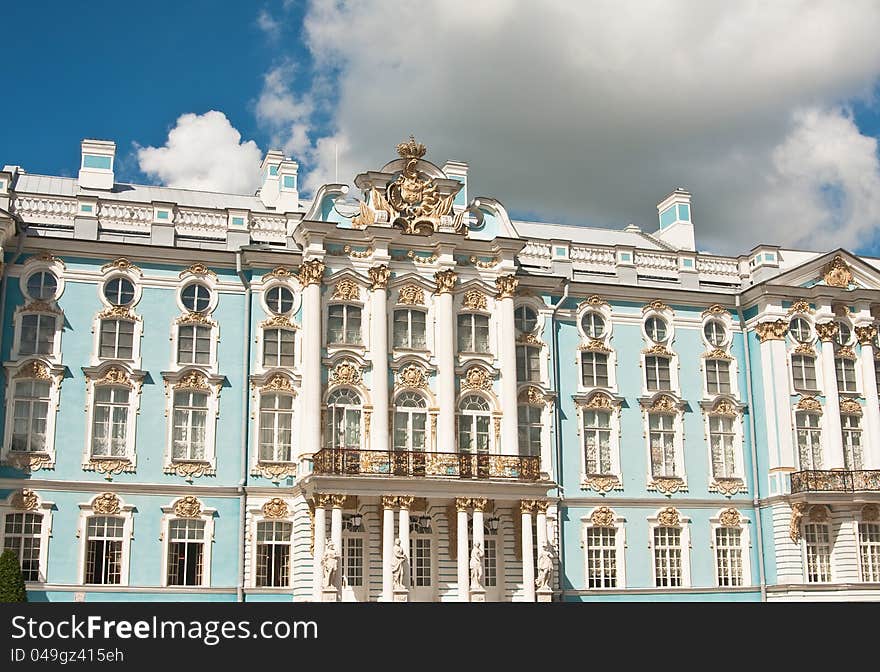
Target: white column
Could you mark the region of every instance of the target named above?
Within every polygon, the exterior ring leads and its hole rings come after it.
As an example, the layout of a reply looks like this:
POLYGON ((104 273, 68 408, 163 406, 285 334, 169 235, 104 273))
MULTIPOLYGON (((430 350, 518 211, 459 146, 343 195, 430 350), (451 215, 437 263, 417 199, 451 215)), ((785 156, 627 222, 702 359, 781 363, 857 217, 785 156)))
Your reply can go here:
POLYGON ((522 561, 523 589, 525 601, 530 602, 535 602, 536 598, 535 589, 534 552, 532 542, 532 513, 536 503, 532 500, 522 500, 521 505, 522 527, 522 561))
POLYGON ((411 496, 398 496, 399 512, 399 525, 398 536, 401 541, 401 546, 407 558, 407 565, 410 575, 411 581, 410 534, 410 511, 414 498, 411 496))
POLYGON ((816 325, 817 331, 822 342, 821 347, 821 357, 823 376, 823 391, 825 398, 825 404, 823 410, 823 443, 825 448, 823 458, 823 469, 844 469, 840 414, 840 400, 837 386, 834 347, 833 340, 837 332, 837 324, 832 321, 816 325))
POLYGON ((373 408, 371 419, 371 449, 375 451, 385 451, 389 450, 388 411, 388 345, 387 322, 387 294, 386 290, 390 272, 387 266, 381 265, 369 269, 369 274, 372 282, 370 296, 370 360, 372 364, 371 393, 373 408))
POLYGON ((501 377, 500 384, 500 402, 502 411, 499 453, 509 455, 519 454, 518 439, 518 423, 515 332, 514 323, 514 296, 518 282, 514 275, 506 275, 496 279, 496 286, 498 291, 496 296, 500 322, 499 365, 501 377))
POLYGON ((331 495, 332 504, 331 517, 331 539, 338 554, 340 559, 337 574, 336 586, 337 592, 341 591, 342 583, 343 552, 342 539, 342 510, 346 497, 345 495, 331 495))
POLYGON ((321 436, 321 348, 322 317, 321 312, 321 284, 325 266, 319 259, 301 263, 298 277, 303 288, 302 329, 303 329, 302 376, 302 389, 310 393, 300 395, 302 416, 301 421, 302 432, 300 441, 294 442, 299 458, 313 454, 320 450, 321 436))
POLYGON ((875 355, 873 343, 878 329, 872 325, 863 327, 857 327, 856 332, 861 345, 860 360, 865 400, 865 415, 863 431, 864 460, 866 469, 880 469, 880 400, 876 383, 875 372, 875 355))
POLYGON ((469 602, 470 587, 469 584, 469 566, 468 521, 468 515, 467 510, 470 502, 468 498, 456 498, 457 522, 457 571, 459 600, 463 602, 469 602))
POLYGON ((438 418, 437 435, 437 452, 456 452, 455 421, 455 338, 454 325, 456 320, 453 310, 452 292, 458 276, 452 269, 436 272, 435 325, 435 349, 437 361, 438 418))
MULTIPOLYGON (((762 386, 764 393, 764 413, 766 425, 765 443, 769 468, 773 469, 782 466, 794 466, 793 462, 787 461, 783 455, 778 441, 779 429, 777 422, 778 411, 776 395, 783 396, 787 410, 785 415, 778 416, 784 429, 791 423, 785 421, 791 417, 787 384, 777 391, 774 375, 774 353, 773 348, 774 338, 783 338, 787 330, 787 323, 782 320, 774 322, 765 322, 755 325, 755 331, 760 340, 760 371, 762 386)), ((748 339, 748 331, 743 336, 748 339)), ((753 371, 758 372, 753 366, 753 371)))
POLYGON ((546 514, 549 502, 540 500, 536 502, 536 533, 537 549, 539 554, 543 550, 548 541, 547 520, 546 514))
POLYGON ((382 601, 387 602, 393 602, 392 563, 392 559, 394 535, 394 508, 397 503, 397 498, 393 496, 381 496, 383 511, 382 563, 382 601))
POLYGON ((473 507, 472 527, 473 545, 479 543, 485 553, 484 524, 484 511, 488 502, 486 498, 471 498, 470 502, 473 507))
POLYGON ((313 540, 314 551, 313 552, 313 599, 320 602, 322 598, 323 571, 322 562, 324 552, 326 532, 326 525, 325 508, 328 497, 325 495, 315 495, 316 500, 313 525, 314 525, 313 540))

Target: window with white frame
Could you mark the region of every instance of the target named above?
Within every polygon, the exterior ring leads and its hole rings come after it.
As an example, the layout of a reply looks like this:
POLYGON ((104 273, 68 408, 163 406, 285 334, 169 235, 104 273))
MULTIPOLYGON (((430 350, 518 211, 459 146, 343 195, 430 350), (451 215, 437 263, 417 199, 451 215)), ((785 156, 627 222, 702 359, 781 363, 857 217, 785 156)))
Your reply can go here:
POLYGON ((179 365, 198 364, 210 364, 211 342, 212 327, 208 326, 195 324, 180 324, 178 328, 178 351, 177 361, 179 365))
POLYGON ((646 387, 647 391, 666 391, 671 390, 671 378, 670 357, 651 355, 645 357, 645 371, 646 387))
POLYGON ((122 584, 125 536, 125 519, 120 516, 110 516, 94 515, 86 518, 86 550, 84 584, 112 585, 122 584))
POLYGON ((255 586, 260 587, 288 587, 290 583, 290 571, 292 523, 284 521, 259 521, 256 526, 255 573, 255 586))
POLYGON ((651 459, 652 477, 678 477, 676 461, 675 436, 675 416, 667 413, 648 413, 649 439, 651 459))
POLYGON ((542 417, 543 407, 531 404, 520 403, 518 407, 518 440, 519 454, 523 456, 539 456, 541 452, 541 437, 543 426, 542 417))
POLYGON ((811 583, 825 583, 831 581, 831 550, 830 527, 827 523, 817 522, 809 522, 803 524, 803 535, 805 555, 806 582, 811 583))
POLYGON ((411 583, 413 587, 430 587, 432 584, 432 540, 430 536, 419 534, 414 534, 410 538, 411 583))
POLYGON ((168 520, 167 567, 167 586, 198 586, 203 585, 206 536, 205 531, 205 521, 200 519, 181 518, 168 520))
POLYGON ((105 299, 113 306, 127 306, 134 302, 135 294, 135 289, 133 284, 128 278, 122 277, 116 277, 109 280, 104 286, 103 291, 105 299))
POLYGON ((22 452, 44 452, 49 450, 48 439, 48 416, 51 399, 50 392, 50 382, 42 380, 27 379, 15 381, 13 390, 13 418, 12 427, 11 450, 22 452))
POLYGON ((539 382, 541 378, 540 367, 540 360, 541 348, 537 346, 519 344, 516 347, 516 360, 517 382, 539 382))
POLYGON ((3 532, 3 549, 12 551, 19 563, 24 581, 39 581, 41 573, 41 554, 43 514, 30 512, 9 512, 5 517, 3 532))
POLYGON ((852 330, 848 323, 841 321, 836 322, 838 328, 835 335, 834 339, 837 344, 842 347, 848 345, 852 337, 852 330))
POLYGON ((499 571, 498 570, 498 550, 497 529, 497 519, 486 519, 484 526, 484 585, 488 588, 493 588, 498 586, 499 571), (496 521, 495 528, 490 523, 492 520, 496 521))
POLYGON ((817 391, 816 365, 816 361, 814 356, 802 354, 794 354, 791 358, 792 373, 794 389, 798 391, 817 391))
POLYGON ((516 332, 521 335, 530 334, 536 331, 538 318, 537 313, 533 308, 523 305, 518 305, 514 311, 514 319, 516 332))
POLYGON ((812 328, 809 322, 805 319, 801 317, 794 317, 789 324, 789 333, 798 343, 807 343, 812 340, 812 328))
POLYGON ((709 344, 715 347, 719 347, 723 345, 727 338, 727 329, 722 320, 712 319, 707 321, 704 325, 703 331, 704 337, 709 344))
POLYGON ((711 395, 726 394, 731 394, 730 361, 723 359, 706 359, 705 363, 706 385, 707 393, 711 395))
POLYGON ((212 297, 211 290, 205 285, 196 282, 186 285, 181 292, 181 302, 188 311, 195 313, 202 313, 208 310, 212 297))
POLYGON ((458 348, 459 352, 489 353, 489 319, 487 315, 468 313, 458 315, 457 322, 458 348))
POLYGON ((363 536, 357 535, 345 535, 342 540, 342 576, 347 587, 360 587, 364 585, 364 540, 363 536))
POLYGON ((208 423, 208 393, 190 390, 179 390, 174 392, 173 403, 172 458, 176 460, 206 460, 207 449, 208 423))
POLYGON ((795 427, 800 470, 821 470, 823 463, 821 440, 820 418, 819 414, 805 411, 796 411, 795 416, 795 427))
POLYGON ((289 313, 293 309, 294 299, 293 293, 289 288, 279 285, 275 285, 267 290, 265 294, 265 301, 268 308, 273 314, 280 315, 289 313))
POLYGON ((655 343, 664 343, 668 337, 668 326, 666 322, 662 317, 656 316, 651 316, 645 322, 645 332, 649 339, 655 343))
POLYGON ((840 392, 857 392, 855 366, 855 361, 848 357, 835 357, 835 367, 838 390, 840 392))
POLYGON ((410 309, 396 309, 393 315, 393 348, 399 348, 425 350, 427 346, 426 333, 426 312, 422 310, 410 309))
POLYGON ((605 319, 599 312, 590 311, 585 313, 581 319, 581 327, 584 333, 588 338, 599 339, 605 335, 606 331, 606 324, 605 319))
POLYGON ((263 328, 263 368, 278 367, 294 367, 295 330, 281 327, 282 328, 263 328))
POLYGON ((18 351, 19 355, 48 355, 54 353, 54 347, 57 316, 40 313, 34 314, 29 314, 22 315, 21 320, 19 347, 18 351))
POLYGON ((609 387, 609 377, 608 356, 606 353, 591 351, 583 351, 581 354, 581 363, 582 385, 589 388, 596 387, 609 387))
POLYGON ((863 521, 858 523, 858 534, 861 580, 865 582, 880 582, 880 523, 863 521))
POLYGON ((426 434, 427 418, 426 403, 423 396, 414 392, 404 392, 397 397, 394 415, 393 448, 397 451, 424 451, 426 447, 426 434))
POLYGON ((263 392, 260 397, 260 424, 259 457, 260 461, 279 462, 286 462, 291 460, 292 446, 293 415, 293 395, 281 392, 263 392))
POLYGON ((39 301, 49 301, 54 299, 58 292, 58 278, 50 271, 37 271, 28 276, 26 283, 26 292, 29 298, 39 301))
POLYGON ((880 359, 875 357, 874 364, 875 380, 878 390, 880 390, 880 359))
POLYGON ((345 304, 331 304, 328 308, 328 324, 327 339, 329 344, 362 345, 361 327, 362 317, 361 307, 345 304))
POLYGON ((844 455, 844 465, 847 470, 862 470, 864 466, 862 442, 861 416, 854 414, 840 414, 841 423, 842 439, 844 455))
POLYGON ((99 346, 99 357, 103 359, 119 359, 130 360, 133 356, 133 349, 135 325, 133 321, 121 319, 102 319, 100 323, 99 346))
POLYGON ((585 474, 590 475, 604 475, 611 474, 613 470, 611 455, 611 412, 607 410, 584 408, 583 413, 583 428, 585 463, 585 474))
POLYGON ((332 392, 328 398, 327 406, 325 434, 324 439, 326 448, 341 449, 357 449, 361 447, 361 421, 362 403, 359 393, 345 387, 332 392))
POLYGON ((618 588, 617 531, 616 527, 592 526, 587 528, 585 538, 586 571, 587 589, 618 588))
POLYGON ((736 438, 734 422, 736 418, 726 415, 709 414, 709 435, 712 464, 712 473, 715 478, 732 478, 737 476, 736 451, 736 438))
POLYGON ((715 560, 717 585, 721 587, 743 586, 743 563, 742 530, 738 527, 719 526, 714 529, 715 560))
POLYGON ((656 587, 680 587, 684 585, 682 556, 683 552, 682 537, 682 531, 680 527, 664 526, 653 527, 653 547, 655 582, 656 587))
POLYGON ((488 402, 479 395, 467 395, 460 403, 459 410, 459 439, 458 448, 460 452, 489 453, 489 446, 490 408, 488 402))
POLYGON ((93 394, 94 398, 92 410, 93 418, 92 422, 91 453, 92 457, 123 457, 127 455, 129 423, 130 391, 128 387, 101 385, 96 385, 93 394))

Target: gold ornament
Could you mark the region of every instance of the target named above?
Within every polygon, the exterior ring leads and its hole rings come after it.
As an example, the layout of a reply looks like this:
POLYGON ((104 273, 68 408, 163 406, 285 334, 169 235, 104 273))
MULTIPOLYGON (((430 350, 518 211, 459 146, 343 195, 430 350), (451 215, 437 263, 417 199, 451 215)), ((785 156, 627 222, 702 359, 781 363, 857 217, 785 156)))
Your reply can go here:
POLYGON ((273 483, 278 483, 282 480, 296 475, 296 464, 289 462, 266 462, 260 461, 252 469, 251 474, 272 480, 273 483))
POLYGON ((788 309, 787 313, 788 317, 797 313, 808 314, 814 313, 814 310, 810 306, 808 302, 801 300, 794 302, 792 306, 788 309))
POLYGON ((619 489, 621 485, 619 480, 616 476, 610 475, 601 475, 597 476, 587 476, 582 485, 587 489, 591 489, 597 492, 605 493, 615 489, 619 489))
POLYGON ((670 413, 677 413, 679 409, 677 404, 673 398, 667 395, 661 395, 657 397, 649 408, 649 412, 670 413))
POLYGON ((823 278, 826 285, 834 287, 848 288, 853 280, 853 275, 849 266, 842 256, 838 254, 827 264, 823 270, 823 278))
POLYGON ((474 290, 470 290, 465 293, 462 305, 463 309, 470 310, 486 310, 487 306, 487 296, 481 292, 474 290))
POLYGON ((658 522, 661 526, 670 527, 680 527, 680 515, 675 507, 667 507, 658 514, 658 522))
POLYGON ((491 390, 491 378, 487 371, 479 367, 471 367, 465 374, 460 386, 462 390, 476 389, 486 391, 491 390))
POLYGON ((870 345, 874 345, 877 334, 877 328, 873 325, 867 325, 865 326, 855 327, 854 331, 861 346, 870 345))
POLYGON ((296 392, 288 378, 281 374, 276 374, 264 385, 260 388, 262 392, 274 392, 278 391, 287 393, 296 394, 296 392))
POLYGON ((107 307, 98 314, 97 318, 102 320, 105 319, 120 319, 134 322, 142 319, 132 312, 131 306, 119 305, 115 306, 107 307))
POLYGON ((808 396, 803 398, 797 403, 796 408, 800 410, 816 412, 822 413, 822 404, 814 397, 808 396))
POLYGON ((590 518, 592 525, 596 527, 609 528, 614 527, 614 511, 608 507, 599 507, 592 512, 590 518))
POLYGON ((422 367, 412 364, 403 368, 399 373, 398 377, 400 385, 404 387, 419 389, 427 389, 428 385, 428 379, 425 371, 422 367))
POLYGON ((475 511, 484 512, 486 508, 488 501, 486 498, 471 498, 470 501, 471 505, 475 511))
POLYGON ((457 274, 451 269, 437 271, 434 275, 436 283, 436 289, 435 293, 439 294, 453 291, 457 280, 457 274))
POLYGON ((278 497, 274 497, 262 505, 262 512, 265 518, 274 519, 286 518, 288 515, 288 506, 282 498, 278 497))
POLYGON ((709 413, 709 415, 727 417, 736 417, 737 413, 736 408, 729 400, 723 399, 716 404, 709 413))
POLYGON ((496 297, 498 300, 514 297, 519 281, 514 275, 507 275, 496 278, 495 283, 497 292, 496 297))
POLYGON ((12 508, 32 511, 38 509, 39 499, 36 493, 32 490, 24 488, 17 491, 12 495, 10 503, 12 508))
POLYGON ((823 323, 816 323, 816 331, 821 341, 826 342, 833 341, 838 332, 839 328, 838 323, 831 321, 823 323))
POLYGON ((182 389, 191 390, 208 390, 210 389, 205 375, 197 371, 191 371, 173 385, 173 389, 178 390, 182 389))
POLYGON ((380 497, 381 501, 382 507, 384 509, 394 509, 397 505, 397 496, 392 496, 384 495, 380 497))
POLYGON ((368 272, 370 278, 372 290, 386 289, 391 275, 391 273, 387 265, 379 265, 370 268, 368 272))
POLYGON ((134 384, 126 371, 117 367, 110 367, 105 373, 103 377, 95 381, 94 385, 117 385, 121 386, 134 387, 134 384))
POLYGON ((335 366, 330 376, 330 381, 332 385, 356 385, 362 381, 362 373, 360 367, 354 362, 350 360, 343 360, 335 366))
POLYGON ((521 500, 520 505, 520 510, 521 514, 530 514, 534 512, 536 505, 536 500, 521 500))
POLYGON ((771 340, 784 340, 788 329, 788 324, 785 320, 779 319, 778 320, 759 323, 754 327, 761 343, 771 340))
POLYGON ((653 489, 664 494, 672 494, 680 491, 684 491, 684 482, 681 478, 675 477, 661 477, 653 479, 653 480, 648 489, 653 489))
POLYGON ((642 310, 643 314, 644 314, 650 311, 659 312, 673 312, 668 305, 663 302, 659 300, 655 300, 644 306, 642 310))
POLYGON ((407 284, 398 291, 398 303, 405 305, 424 305, 425 301, 424 290, 420 287, 414 284, 407 284))
POLYGON ((22 367, 16 374, 15 378, 35 379, 44 380, 51 380, 48 368, 43 363, 36 361, 32 361, 22 367))
POLYGON ((112 515, 120 513, 120 500, 116 494, 108 492, 106 492, 96 497, 93 503, 92 508, 96 514, 105 515, 112 515))
POLYGON ((301 263, 297 277, 301 285, 304 287, 314 284, 321 284, 325 270, 325 264, 320 260, 316 259, 307 261, 301 263))
POLYGON ((880 520, 880 507, 875 504, 867 504, 861 509, 862 520, 866 522, 875 522, 880 520))
POLYGON ((174 508, 174 512, 176 516, 184 518, 200 518, 202 506, 200 501, 195 496, 186 496, 176 501, 174 508))
POLYGON ((792 504, 791 512, 789 533, 790 539, 796 543, 801 539, 800 523, 807 508, 807 504, 802 502, 792 504))
POLYGON ((722 526, 729 527, 739 527, 741 523, 741 517, 739 511, 733 508, 728 508, 720 513, 719 520, 722 526))
POLYGON ((840 400, 840 411, 842 414, 857 415, 862 415, 862 408, 858 401, 850 398, 846 398, 840 400))
POLYGON ((336 283, 331 300, 354 301, 358 301, 360 296, 360 289, 358 285, 349 279, 343 279, 336 283))
POLYGON ((178 277, 182 278, 188 274, 200 276, 210 276, 216 279, 217 275, 214 271, 208 268, 205 264, 199 263, 194 263, 187 269, 181 272, 178 277))

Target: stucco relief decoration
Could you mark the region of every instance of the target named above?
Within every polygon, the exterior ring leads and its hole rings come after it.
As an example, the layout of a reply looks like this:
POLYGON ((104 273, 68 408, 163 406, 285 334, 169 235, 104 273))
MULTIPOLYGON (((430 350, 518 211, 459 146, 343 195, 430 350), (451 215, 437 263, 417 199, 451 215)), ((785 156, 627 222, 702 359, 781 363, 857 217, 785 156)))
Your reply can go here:
POLYGON ((855 399, 845 398, 840 401, 840 411, 842 414, 855 415, 862 415, 862 407, 855 399))
POLYGON ((472 265, 478 268, 486 269, 493 268, 500 263, 500 259, 493 257, 488 260, 482 259, 476 256, 471 256, 467 259, 472 265))
POLYGON ((211 466, 210 463, 204 461, 176 462, 163 468, 163 473, 168 474, 173 474, 184 478, 188 482, 192 483, 193 479, 207 475, 212 475, 216 473, 216 469, 211 466))
POLYGON ((319 284, 322 282, 325 270, 325 265, 322 261, 315 259, 316 260, 305 261, 300 265, 297 277, 301 285, 304 287, 314 284, 319 284))
POLYGON ((113 385, 130 387, 130 388, 135 386, 127 372, 123 369, 116 367, 110 367, 101 378, 95 381, 95 385, 113 385))
POLYGON ((265 282, 272 279, 283 280, 289 280, 295 277, 295 275, 291 270, 280 266, 275 268, 269 273, 263 276, 263 281, 265 282))
POLYGON ((214 271, 210 269, 204 264, 198 263, 194 263, 187 269, 179 274, 179 277, 182 278, 188 274, 199 276, 209 276, 217 280, 217 275, 214 271))
POLYGON ((358 301, 360 297, 360 289, 356 283, 348 279, 343 279, 336 283, 332 297, 333 300, 352 301, 358 301))
POLYGON ((841 255, 836 255, 828 265, 823 269, 823 279, 826 285, 833 287, 848 288, 853 280, 853 275, 850 267, 841 255))
POLYGON ((680 526, 680 513, 673 507, 667 507, 662 511, 660 512, 657 519, 659 524, 666 527, 676 527, 680 526))
POLYGON ((110 263, 106 264, 101 267, 101 272, 106 273, 110 271, 117 271, 126 273, 133 272, 142 275, 142 272, 140 268, 133 264, 127 258, 121 257, 110 263))
POLYGON ((23 452, 18 452, 10 451, 6 457, 5 464, 18 470, 27 473, 37 471, 41 469, 54 469, 54 463, 50 456, 45 453, 23 452))
POLYGON ((407 284, 399 290, 398 297, 398 303, 405 305, 424 305, 425 301, 424 290, 420 287, 414 284, 407 284))
POLYGON ((200 517, 202 509, 201 503, 195 496, 187 496, 177 500, 174 506, 174 512, 176 516, 184 518, 196 518, 200 517))
POLYGON ((387 265, 379 265, 370 268, 368 272, 372 290, 386 289, 391 275, 391 273, 387 265))
POLYGON ((34 300, 24 306, 21 310, 22 312, 33 313, 45 313, 60 314, 61 312, 58 307, 44 300, 34 300))
POLYGON ((280 374, 276 374, 264 385, 260 388, 262 392, 277 392, 277 391, 295 394, 297 393, 291 383, 290 379, 285 376, 280 374))
POLYGON ((434 276, 436 283, 436 289, 435 293, 439 294, 453 291, 457 280, 457 274, 451 269, 435 272, 434 276))
POLYGON ((808 302, 801 300, 793 303, 793 305, 788 309, 787 314, 789 316, 796 314, 813 314, 814 310, 810 306, 808 302))
POLYGON ((356 385, 360 383, 362 379, 362 372, 359 366, 355 363, 349 360, 345 360, 338 363, 331 372, 330 379, 331 384, 336 385, 356 385))
POLYGON ((686 491, 685 485, 683 479, 676 477, 659 477, 653 479, 649 485, 648 490, 655 490, 663 494, 673 494, 680 491, 686 491))
POLYGON ((296 475, 296 464, 289 462, 261 462, 256 463, 250 474, 272 480, 273 483, 277 483, 289 477, 296 475))
POLYGON ((800 540, 801 534, 800 523, 806 511, 807 504, 802 502, 793 503, 791 510, 789 533, 791 540, 796 543, 800 540))
POLYGON ((264 328, 270 328, 274 327, 279 328, 283 328, 296 329, 297 327, 288 314, 283 314, 281 315, 274 315, 265 320, 260 323, 260 326, 264 328))
POLYGON ((725 308, 719 304, 712 304, 707 310, 703 312, 702 317, 708 317, 712 316, 717 317, 726 317, 730 315, 729 311, 725 308))
POLYGON ((745 491, 745 485, 741 478, 734 478, 716 477, 710 485, 709 490, 711 492, 717 492, 725 496, 732 496, 739 493, 741 491, 745 491))
POLYGON ((830 321, 829 322, 819 323, 815 325, 817 334, 820 340, 824 342, 828 342, 833 341, 838 332, 838 325, 836 322, 830 321))
POLYGON ((92 506, 94 512, 101 515, 112 515, 120 513, 120 501, 117 495, 113 493, 105 492, 94 499, 92 506))
POLYGON ((209 315, 205 313, 190 312, 178 317, 175 321, 176 324, 200 324, 210 326, 216 325, 216 323, 209 315))
POLYGON ((507 275, 496 278, 495 282, 496 288, 496 298, 500 300, 514 297, 519 281, 514 275, 507 275))
POLYGON ((842 346, 838 348, 836 353, 836 357, 844 359, 854 360, 858 358, 855 353, 850 346, 842 346))
POLYGON ((854 330, 859 343, 863 346, 868 345, 873 345, 878 332, 876 326, 873 325, 857 326, 854 330))
POLYGON ((730 508, 723 511, 722 512, 719 517, 719 522, 726 527, 739 527, 741 524, 741 517, 739 512, 735 508, 730 508))
POLYGON ((706 359, 733 360, 732 356, 722 349, 716 348, 705 354, 706 359))
POLYGON ((816 412, 822 413, 822 404, 814 397, 804 397, 797 403, 796 408, 800 410, 816 412))
POLYGON ((659 312, 667 312, 671 313, 673 312, 669 306, 663 302, 659 300, 654 300, 648 304, 643 307, 642 312, 644 314, 650 311, 659 312))
POLYGON ((417 365, 411 364, 401 369, 398 375, 399 384, 404 387, 419 389, 427 389, 428 385, 428 378, 424 369, 417 365))
POLYGON ((109 458, 91 457, 87 463, 82 466, 85 471, 94 471, 98 473, 104 474, 107 481, 112 481, 112 476, 126 472, 131 473, 135 471, 134 466, 128 458, 109 458))
POLYGON ((667 349, 665 345, 659 344, 643 350, 643 354, 650 355, 672 357, 673 353, 667 349))
POLYGON ((814 347, 809 344, 799 344, 794 351, 795 354, 802 354, 812 356, 816 356, 816 352, 814 347))
POLYGON ((880 506, 873 504, 869 504, 862 507, 861 514, 862 520, 866 522, 875 522, 880 521, 880 506))
POLYGON ((173 385, 173 389, 178 390, 182 389, 203 390, 208 390, 210 389, 205 375, 197 371, 191 371, 173 385))
POLYGON ((32 361, 21 368, 16 375, 15 378, 20 378, 44 380, 51 380, 48 367, 40 362, 32 361))
POLYGON ((788 324, 785 320, 777 319, 779 320, 763 322, 756 324, 755 329, 761 343, 771 340, 784 340, 788 330, 788 324))
POLYGON ((725 399, 718 402, 712 409, 709 414, 713 416, 736 417, 737 413, 736 407, 730 401, 725 399))
POLYGON ((520 400, 524 400, 529 404, 538 406, 542 406, 547 403, 547 399, 541 390, 538 387, 530 386, 520 394, 520 400))
POLYGON ((349 245, 345 245, 343 248, 344 253, 355 259, 362 259, 370 257, 374 252, 374 248, 370 247, 363 248, 361 249, 353 247, 349 245))
POLYGON ((610 528, 614 526, 614 511, 608 507, 599 507, 592 512, 590 519, 593 526, 598 527, 610 528))
POLYGON ((814 505, 810 507, 809 516, 810 522, 823 523, 829 520, 828 508, 823 505, 814 505))
POLYGON ((460 385, 462 390, 478 390, 489 391, 491 388, 491 376, 485 369, 478 367, 471 367, 465 374, 460 385))
POLYGON ((596 476, 590 476, 585 479, 583 485, 587 489, 591 489, 594 491, 601 493, 606 493, 612 490, 621 489, 622 487, 618 477, 611 475, 600 475, 596 476))
POLYGON ((662 395, 657 398, 654 401, 648 409, 650 412, 669 413, 677 413, 679 409, 676 401, 671 397, 667 395, 662 395))
POLYGON ((108 307, 99 312, 98 319, 127 319, 133 321, 139 321, 142 319, 133 312, 130 306, 121 305, 108 307))
POLYGON ((262 510, 264 517, 271 519, 280 519, 287 518, 289 511, 287 503, 282 498, 274 497, 262 505, 262 510))
POLYGON ((465 293, 462 305, 463 308, 469 310, 486 310, 487 306, 487 296, 481 292, 474 290, 470 290, 465 293))
POLYGON ((578 350, 590 352, 598 352, 607 354, 612 352, 613 350, 604 344, 602 340, 594 338, 590 338, 587 343, 580 345, 578 350))
POLYGON ((614 410, 614 405, 610 397, 604 394, 594 394, 589 400, 579 403, 578 405, 583 408, 589 409, 614 410))
POLYGON ((11 506, 16 509, 23 510, 35 510, 38 508, 39 500, 38 495, 32 490, 24 488, 17 491, 11 496, 11 506))
POLYGON ((439 258, 436 253, 424 254, 411 249, 406 253, 406 258, 418 264, 434 264, 439 258))
POLYGON ((604 306, 609 306, 608 302, 603 299, 597 295, 592 295, 580 303, 580 306, 587 306, 595 308, 600 308, 604 306))

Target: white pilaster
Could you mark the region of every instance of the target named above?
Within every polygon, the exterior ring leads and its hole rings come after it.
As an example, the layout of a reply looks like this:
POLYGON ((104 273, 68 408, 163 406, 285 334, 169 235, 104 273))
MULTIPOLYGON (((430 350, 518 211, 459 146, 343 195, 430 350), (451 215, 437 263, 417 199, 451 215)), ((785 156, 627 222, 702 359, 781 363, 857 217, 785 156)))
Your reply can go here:
POLYGON ((393 496, 383 496, 381 499, 383 510, 382 577, 382 601, 387 602, 393 602, 392 561, 394 534, 394 508, 397 502, 397 498, 393 496))
POLYGON ((535 602, 536 598, 535 591, 535 582, 534 553, 532 539, 532 517, 535 504, 534 500, 522 500, 521 505, 522 527, 522 558, 523 590, 525 601, 530 602, 535 602))
POLYGON ((336 580, 336 587, 337 591, 341 591, 342 583, 343 552, 342 539, 342 510, 346 498, 345 495, 331 495, 332 504, 331 515, 331 539, 340 559, 336 580))
POLYGON ((437 379, 438 401, 437 452, 456 452, 455 421, 455 340, 454 325, 456 320, 453 310, 452 293, 457 277, 453 270, 445 270, 434 274, 437 282, 435 303, 436 313, 436 337, 437 379))
POLYGON ((777 432, 777 438, 779 449, 779 466, 793 468, 797 466, 797 459, 795 453, 792 428, 793 424, 791 401, 788 391, 790 387, 786 347, 784 340, 772 340, 770 344, 772 375, 772 386, 776 407, 774 415, 777 432))
POLYGON ((823 377, 823 392, 825 396, 825 403, 823 411, 823 442, 825 450, 823 457, 823 469, 844 469, 844 463, 840 416, 840 399, 836 379, 835 357, 833 339, 837 331, 837 325, 832 322, 816 325, 822 342, 821 347, 821 357, 823 377))
POLYGON ((547 515, 548 501, 536 501, 536 533, 537 549, 539 554, 544 548, 548 540, 547 515))
POLYGON ((497 278, 496 283, 498 291, 496 298, 500 324, 499 352, 500 384, 502 415, 499 454, 515 455, 519 453, 518 442, 517 382, 516 377, 516 349, 514 319, 514 295, 518 281, 513 274, 497 278))
POLYGON ((372 284, 370 294, 370 360, 372 364, 371 393, 373 408, 371 419, 371 449, 377 451, 387 451, 389 447, 388 406, 389 402, 388 387, 387 290, 387 284, 390 273, 386 265, 372 267, 369 272, 372 284))
POLYGON ((303 287, 302 327, 303 332, 302 375, 302 389, 310 393, 301 395, 302 427, 301 441, 293 443, 298 453, 297 459, 314 454, 320 449, 321 435, 320 419, 321 415, 321 325, 322 321, 321 308, 321 283, 324 272, 324 263, 318 259, 302 263, 299 273, 299 279, 303 287))
POLYGON ((399 511, 398 538, 399 536, 404 553, 407 557, 407 565, 411 576, 410 539, 410 510, 413 500, 413 496, 398 496, 399 511))
POLYGON ((484 498, 472 498, 471 503, 473 507, 472 527, 473 545, 479 543, 485 553, 484 524, 484 510, 488 501, 484 498))
POLYGON ((863 432, 863 445, 865 449, 864 457, 866 469, 880 469, 880 400, 876 383, 875 370, 875 355, 873 341, 877 329, 872 325, 867 327, 857 327, 856 331, 861 344, 860 361, 865 399, 865 422, 863 432))
MULTIPOLYGON (((776 394, 788 398, 788 387, 781 388, 778 392, 775 387, 774 372, 774 353, 772 347, 774 341, 768 340, 772 332, 768 323, 757 324, 756 330, 761 341, 759 346, 760 356, 760 371, 762 386, 764 393, 764 413, 766 425, 765 443, 767 452, 768 464, 770 469, 777 468, 785 464, 780 453, 778 438, 779 430, 777 423, 777 409, 776 394)), ((787 416, 782 416, 783 419, 790 417, 790 411, 787 416)), ((744 337, 748 338, 747 332, 744 337)))
POLYGON ((316 502, 314 514, 313 550, 313 599, 320 602, 322 598, 323 576, 322 561, 324 553, 326 530, 326 524, 325 507, 328 496, 322 495, 316 495, 316 502))
POLYGON ((468 532, 468 516, 467 509, 470 501, 467 498, 456 498, 457 520, 457 572, 459 600, 463 602, 469 602, 469 595, 470 591, 469 580, 469 555, 468 532))

